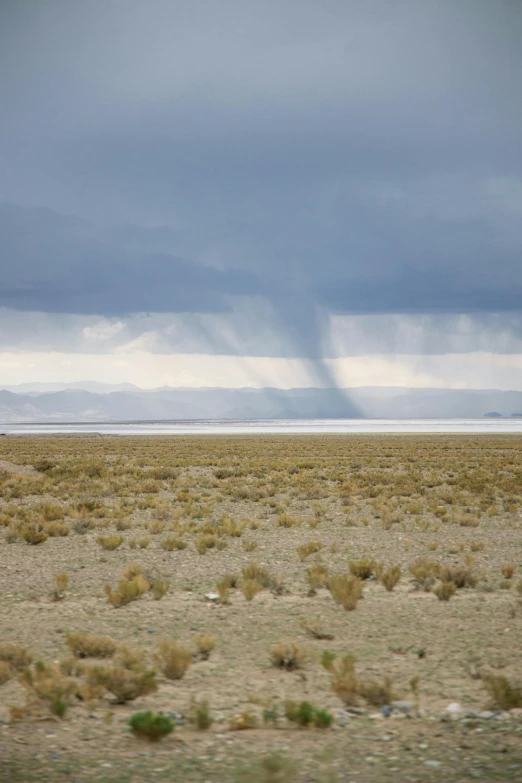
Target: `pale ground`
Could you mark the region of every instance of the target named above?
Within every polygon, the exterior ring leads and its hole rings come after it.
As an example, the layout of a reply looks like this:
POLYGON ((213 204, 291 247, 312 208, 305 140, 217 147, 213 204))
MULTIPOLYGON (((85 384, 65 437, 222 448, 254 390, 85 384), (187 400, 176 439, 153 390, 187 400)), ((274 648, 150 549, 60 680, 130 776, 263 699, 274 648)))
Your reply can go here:
MULTIPOLYGON (((471 495, 459 498, 459 507, 481 519, 478 527, 460 527, 452 517, 442 523, 432 512, 433 475, 449 470, 444 460, 451 459, 453 476, 466 475, 469 467, 481 472, 480 497, 497 496, 497 476, 520 477, 520 440, 514 437, 376 438, 274 436, 255 438, 62 439, 6 438, 0 442, 4 488, 0 514, 14 506, 31 508, 48 499, 69 507, 80 498, 99 497, 108 506, 134 493, 109 491, 112 464, 140 463, 144 473, 153 465, 176 465, 176 478, 160 483, 158 497, 166 504, 167 533, 172 513, 187 501, 177 493, 205 491, 197 519, 219 519, 224 512, 236 520, 259 518, 260 528, 227 539, 226 549, 197 554, 191 532, 183 535, 190 547, 166 553, 158 544, 165 534, 153 535, 147 550, 130 550, 126 541, 137 531, 141 533, 156 514, 155 508, 135 508, 129 515, 133 528, 122 532, 126 542, 117 551, 102 551, 96 535, 114 532, 114 527, 49 539, 37 547, 0 538, 0 641, 15 641, 30 647, 36 658, 51 662, 68 656, 64 632, 72 629, 107 635, 145 651, 152 661, 157 640, 168 636, 189 643, 197 633, 213 633, 218 643, 209 660, 193 663, 182 680, 170 681, 160 676, 158 692, 115 707, 107 697, 92 706, 74 702, 63 720, 48 718, 10 722, 10 706, 24 703, 25 690, 15 678, 0 687, 0 781, 210 781, 220 783, 243 780, 241 765, 251 766, 250 780, 293 781, 290 771, 273 778, 255 770, 256 760, 276 748, 298 763, 297 781, 409 781, 522 780, 522 715, 494 709, 495 717, 479 717, 491 704, 479 674, 492 671, 521 684, 522 600, 515 587, 501 590, 501 566, 510 561, 518 570, 513 583, 522 576, 521 519, 512 483, 504 493, 512 506, 488 515, 469 505, 471 495), (422 471, 429 492, 419 494, 422 509, 414 515, 404 510, 411 497, 403 497, 391 512, 401 517, 386 530, 372 505, 376 497, 362 497, 353 486, 351 504, 343 506, 329 470, 364 472, 385 456, 394 463, 392 472, 422 471), (366 679, 392 677, 396 699, 415 701, 408 682, 419 677, 419 701, 408 718, 397 712, 385 720, 376 707, 362 703, 358 714, 348 714, 331 687, 331 676, 319 663, 324 649, 356 655, 358 672, 366 679), (310 597, 304 571, 319 558, 334 573, 347 571, 349 561, 366 556, 402 567, 402 579, 392 593, 376 581, 365 582, 364 597, 354 611, 346 612, 324 588, 310 597), (473 553, 472 567, 480 580, 475 588, 461 590, 447 603, 415 587, 407 568, 419 556, 450 564, 461 563, 474 541, 484 542, 484 550, 473 553), (304 523, 287 529, 273 525, 281 509, 251 498, 234 498, 233 487, 254 482, 249 474, 223 480, 215 479, 216 466, 239 470, 253 464, 265 487, 273 471, 308 460, 314 479, 297 493, 287 470, 273 497, 304 523), (186 715, 192 698, 208 699, 215 722, 208 733, 181 724, 171 736, 154 746, 135 740, 125 727, 131 713, 145 709, 186 715), (335 714, 333 729, 299 729, 282 719, 279 728, 232 732, 228 722, 247 708, 261 717, 264 705, 282 705, 286 699, 306 700, 335 714), (227 606, 206 598, 220 576, 255 560, 284 577, 285 593, 277 597, 266 589, 249 602, 235 589, 227 606), (116 582, 124 565, 133 561, 169 580, 170 591, 158 602, 149 595, 116 610, 108 604, 103 585, 116 582), (70 477, 68 485, 48 484, 44 495, 13 492, 11 482, 47 482, 46 474, 35 471, 31 464, 42 456, 65 467, 94 454, 106 461, 108 479, 70 477), (271 666, 268 649, 281 640, 295 641, 309 656, 303 669, 289 673, 271 666), (334 640, 313 640, 301 628, 300 617, 322 621, 334 640), (54 574, 66 571, 71 581, 64 600, 51 600, 54 574), (300 563, 296 545, 318 539, 324 550, 300 563), (464 708, 458 720, 440 721, 446 707, 456 701, 464 708), (244 540, 258 543, 254 551, 244 552, 244 540), (320 504, 319 522, 309 527, 320 504)), ((393 506, 398 494, 385 501, 393 506)))

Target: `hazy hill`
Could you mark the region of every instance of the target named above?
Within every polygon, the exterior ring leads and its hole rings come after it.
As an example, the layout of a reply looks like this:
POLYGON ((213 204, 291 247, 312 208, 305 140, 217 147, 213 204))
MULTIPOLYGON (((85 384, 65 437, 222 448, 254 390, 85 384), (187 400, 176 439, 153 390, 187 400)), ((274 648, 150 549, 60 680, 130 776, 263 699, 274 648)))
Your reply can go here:
POLYGON ((235 389, 214 388, 141 390, 129 384, 116 386, 86 383, 90 387, 104 390, 93 391, 75 388, 76 384, 66 385, 59 391, 38 391, 38 385, 27 384, 26 393, 19 393, 5 389, 0 392, 0 422, 201 419, 306 418, 389 418, 482 417, 493 411, 508 416, 522 409, 522 391, 477 390, 412 389, 388 387, 363 387, 345 390, 309 388, 284 390, 272 388, 254 389, 249 388, 235 389))

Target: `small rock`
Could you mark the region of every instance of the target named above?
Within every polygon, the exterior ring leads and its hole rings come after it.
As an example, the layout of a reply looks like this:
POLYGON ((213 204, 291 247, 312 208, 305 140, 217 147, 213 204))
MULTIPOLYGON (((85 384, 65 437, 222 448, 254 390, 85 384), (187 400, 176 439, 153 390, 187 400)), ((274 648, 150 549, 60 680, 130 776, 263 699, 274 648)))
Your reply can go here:
POLYGON ((149 627, 148 629, 147 627, 147 632, 150 634, 155 632, 155 629, 153 627, 149 627))
POLYGON ((210 601, 215 601, 219 600, 219 593, 213 593, 211 592, 207 594, 206 593, 205 598, 210 601))
POLYGON ((425 767, 426 766, 433 767, 438 767, 442 765, 442 762, 435 760, 428 760, 424 762, 425 767))
POLYGON ((380 708, 380 710, 381 714, 385 717, 389 717, 389 716, 391 713, 391 707, 388 705, 384 705, 384 706, 380 708))
POLYGON ((384 720, 385 716, 381 713, 383 712, 376 712, 378 713, 373 713, 368 716, 370 719, 375 720, 384 720))
POLYGON ((445 708, 445 712, 451 715, 455 716, 459 715, 463 712, 463 708, 462 707, 459 703, 455 702, 452 703, 451 703, 445 708))
POLYGON ((405 714, 410 714, 413 710, 413 703, 409 701, 393 701, 391 704, 391 710, 397 712, 405 714))
POLYGON ((478 714, 478 718, 485 719, 490 719, 494 717, 495 717, 495 713, 491 711, 483 711, 478 714))

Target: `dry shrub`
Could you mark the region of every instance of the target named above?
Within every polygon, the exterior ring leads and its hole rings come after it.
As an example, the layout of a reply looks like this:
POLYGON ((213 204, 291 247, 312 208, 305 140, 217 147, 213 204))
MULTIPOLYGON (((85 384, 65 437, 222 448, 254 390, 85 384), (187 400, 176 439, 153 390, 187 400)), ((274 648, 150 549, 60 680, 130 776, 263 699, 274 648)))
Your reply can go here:
POLYGON ((145 571, 144 567, 140 564, 133 561, 124 566, 122 570, 122 575, 124 579, 131 580, 136 577, 140 575, 145 576, 145 571))
POLYGON ((508 710, 522 707, 522 688, 511 683, 507 677, 489 674, 482 677, 482 682, 493 700, 493 706, 497 707, 503 710, 508 710))
POLYGON ((311 555, 320 551, 324 545, 320 541, 316 541, 312 540, 307 543, 300 545, 296 547, 296 552, 301 562, 311 555))
POLYGON ((440 580, 444 583, 453 583, 456 588, 471 588, 476 586, 478 579, 476 575, 469 569, 462 566, 445 566, 441 568, 439 575, 440 580))
POLYGON ((379 580, 383 585, 388 592, 392 592, 400 580, 401 576, 401 569, 399 565, 391 566, 380 574, 379 580))
POLYGON ((355 609, 359 600, 362 596, 363 590, 363 584, 361 579, 353 575, 347 574, 332 575, 328 580, 328 588, 332 596, 337 603, 341 604, 345 610, 350 611, 355 609))
POLYGON ((507 563, 502 566, 501 571, 502 576, 506 579, 512 579, 515 573, 516 569, 515 565, 511 563, 507 563))
POLYGON ((290 671, 302 668, 307 660, 307 653, 294 642, 280 642, 270 648, 269 654, 272 664, 277 667, 290 671))
POLYGON ((103 536, 98 536, 96 540, 99 545, 106 551, 113 551, 120 547, 124 540, 123 536, 116 534, 111 534, 103 536))
POLYGON ((410 573, 417 582, 421 584, 426 580, 434 579, 438 578, 441 568, 440 564, 436 561, 425 558, 418 558, 410 565, 409 570, 410 573))
POLYGON ((221 549, 226 546, 226 542, 219 539, 217 535, 213 533, 205 533, 196 537, 194 541, 194 546, 200 555, 206 554, 208 549, 216 548, 221 549))
POLYGON ((370 558, 364 558, 357 561, 351 561, 349 564, 349 569, 351 574, 363 580, 369 579, 370 577, 375 576, 378 565, 374 559, 370 558))
POLYGON ((149 535, 138 537, 134 537, 129 540, 129 548, 134 549, 140 548, 141 549, 146 549, 149 545, 151 540, 149 535))
POLYGON ((281 513, 275 518, 274 525, 277 527, 289 528, 301 525, 304 521, 301 519, 286 513, 281 513))
POLYGON ((27 668, 24 672, 21 679, 23 685, 27 688, 29 700, 36 700, 47 705, 52 714, 60 718, 64 717, 72 699, 76 694, 78 685, 75 679, 65 676, 58 666, 45 664, 37 661, 33 669, 27 668))
POLYGON ((211 716, 209 705, 207 700, 198 701, 192 697, 188 716, 189 722, 199 730, 208 730, 212 725, 215 719, 211 716))
POLYGON ((258 543, 254 541, 243 541, 242 544, 242 548, 243 548, 245 552, 251 552, 258 548, 258 543))
POLYGON ((440 601, 449 601, 456 591, 456 585, 452 582, 440 582, 433 590, 433 592, 440 601))
POLYGON ((349 654, 345 655, 338 661, 334 655, 323 656, 323 664, 332 674, 332 688, 346 706, 357 706, 361 699, 374 706, 382 706, 391 704, 395 697, 393 691, 391 679, 386 676, 381 683, 375 680, 369 681, 364 681, 357 676, 355 666, 356 660, 354 656, 349 654))
POLYGON ((42 527, 36 524, 29 524, 24 526, 23 526, 20 532, 21 537, 29 544, 33 545, 37 545, 45 542, 48 537, 42 527))
POLYGON ((115 591, 113 591, 111 585, 106 585, 105 591, 109 602, 114 608, 123 606, 139 598, 150 589, 150 585, 146 578, 141 573, 131 579, 123 579, 119 580, 115 591))
POLYGON ((321 563, 315 563, 306 570, 306 577, 312 591, 325 587, 328 579, 328 568, 321 563))
POLYGON ((247 601, 251 601, 257 594, 263 590, 263 585, 256 579, 242 579, 240 585, 240 589, 247 601))
POLYGON ((148 532, 154 535, 163 533, 167 524, 162 520, 155 519, 150 521, 148 525, 148 532))
POLYGON ((170 534, 165 537, 160 541, 160 547, 166 551, 178 550, 182 550, 186 549, 188 545, 187 542, 181 539, 174 535, 170 534))
POLYGON ((460 516, 458 520, 459 526, 464 527, 470 527, 474 528, 480 526, 480 520, 473 516, 465 514, 460 516))
POLYGON ((160 578, 155 578, 152 582, 150 589, 155 600, 160 600, 168 592, 170 585, 168 581, 160 578))
POLYGON ((472 552, 475 552, 484 551, 486 547, 486 543, 479 541, 474 541, 470 543, 470 548, 472 552))
POLYGON ((13 674, 13 670, 10 665, 6 662, 0 660, 0 686, 6 682, 11 678, 13 674))
POLYGON ((113 666, 94 666, 88 671, 87 682, 92 686, 102 687, 115 697, 115 703, 122 704, 153 692, 157 690, 156 673, 143 667, 129 668, 118 664, 115 659, 113 666))
POLYGON ((242 572, 242 576, 243 580, 255 580, 260 583, 262 587, 270 588, 271 579, 271 575, 266 567, 254 561, 243 567, 242 572))
POLYGON ((23 671, 29 667, 33 659, 33 655, 22 645, 12 642, 0 643, 0 661, 6 663, 19 672, 23 671))
POLYGON ((70 531, 70 526, 62 522, 48 522, 43 525, 44 532, 49 536, 54 537, 65 537, 69 535, 70 531))
POLYGON ((214 636, 210 634, 201 634, 194 637, 193 641, 196 648, 196 657, 200 660, 206 660, 210 657, 210 653, 215 649, 216 644, 216 640, 214 636))
POLYGON ((310 620, 305 617, 300 617, 300 626, 305 632, 313 638, 323 640, 330 640, 334 638, 333 634, 326 631, 323 623, 319 620, 310 620))
POLYGON ((54 589, 51 596, 54 601, 58 601, 65 598, 65 592, 69 584, 69 578, 67 572, 61 572, 55 575, 55 582, 54 589))
POLYGON ((258 727, 259 723, 257 715, 250 710, 245 710, 239 715, 234 717, 229 723, 228 730, 234 731, 254 729, 258 727))
POLYGON ((117 643, 111 637, 91 634, 85 632, 73 631, 69 631, 66 635, 66 642, 73 654, 77 658, 85 658, 89 657, 102 658, 108 658, 114 655, 117 649, 117 643))
POLYGON ((165 677, 172 680, 177 680, 182 678, 190 665, 192 658, 192 651, 187 647, 173 640, 164 639, 159 641, 156 655, 156 659, 161 670, 165 677))

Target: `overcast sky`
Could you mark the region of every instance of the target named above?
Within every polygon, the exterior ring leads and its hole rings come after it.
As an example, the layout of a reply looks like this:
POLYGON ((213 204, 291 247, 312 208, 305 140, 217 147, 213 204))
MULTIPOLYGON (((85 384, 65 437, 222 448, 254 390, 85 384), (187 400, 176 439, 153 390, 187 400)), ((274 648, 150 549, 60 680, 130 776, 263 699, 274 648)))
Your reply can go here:
POLYGON ((51 380, 131 381, 140 385, 410 385, 522 388, 522 4, 516 0, 268 0, 2 0, 0 7, 0 321, 0 383, 51 380))

